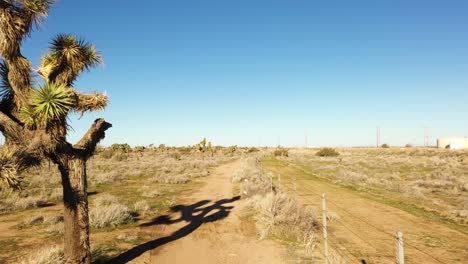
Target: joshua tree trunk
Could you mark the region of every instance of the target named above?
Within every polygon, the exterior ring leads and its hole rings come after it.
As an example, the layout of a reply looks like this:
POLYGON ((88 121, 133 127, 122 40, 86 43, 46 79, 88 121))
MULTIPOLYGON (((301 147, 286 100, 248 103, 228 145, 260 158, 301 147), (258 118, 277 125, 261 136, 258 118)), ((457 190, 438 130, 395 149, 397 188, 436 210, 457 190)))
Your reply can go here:
POLYGON ((89 235, 89 222, 88 209, 87 188, 86 165, 86 160, 83 158, 73 158, 59 162, 59 169, 61 173, 63 190, 64 212, 64 254, 74 263, 91 263, 89 235))
POLYGON ((5 146, 0 151, 0 183, 13 188, 21 188, 22 174, 27 168, 40 165, 42 160, 49 159, 58 165, 62 179, 64 206, 64 225, 65 255, 74 263, 90 263, 89 223, 87 193, 86 162, 94 152, 98 143, 105 137, 105 131, 112 126, 103 119, 97 119, 85 135, 77 144, 73 145, 66 140, 66 133, 69 127, 67 116, 72 112, 83 114, 89 111, 105 110, 108 98, 105 94, 93 93, 81 93, 73 88, 73 83, 80 74, 102 63, 102 58, 94 46, 72 35, 60 34, 53 39, 49 49, 41 58, 39 67, 35 71, 45 83, 34 88, 34 78, 32 64, 21 53, 21 43, 47 15, 53 0, 0 0, 0 132, 5 136, 5 146))

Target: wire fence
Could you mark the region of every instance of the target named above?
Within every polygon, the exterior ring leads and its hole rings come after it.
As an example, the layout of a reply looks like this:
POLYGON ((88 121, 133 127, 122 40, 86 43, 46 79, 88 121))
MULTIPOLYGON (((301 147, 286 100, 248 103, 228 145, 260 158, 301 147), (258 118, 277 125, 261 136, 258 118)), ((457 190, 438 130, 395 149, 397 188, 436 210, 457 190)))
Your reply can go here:
MULTIPOLYGON (((341 231, 345 231, 356 240, 360 241, 360 245, 365 245, 368 249, 372 249, 372 253, 368 251, 364 254, 351 250, 342 243, 337 235, 333 232, 327 231, 327 237, 329 248, 329 255, 338 255, 341 260, 335 263, 367 263, 365 259, 373 259, 386 260, 385 263, 403 263, 396 260, 398 251, 394 249, 396 240, 395 233, 392 233, 373 223, 367 219, 350 211, 342 206, 337 202, 327 196, 326 203, 344 213, 349 217, 352 218, 362 225, 360 228, 350 226, 342 221, 338 220, 333 222, 333 226, 337 225, 341 227, 341 231), (359 230, 364 228, 373 230, 380 234, 379 237, 365 237, 360 234, 359 230), (382 246, 377 248, 376 244, 382 246)), ((289 177, 292 179, 287 183, 287 178, 283 177, 281 185, 281 191, 292 192, 301 197, 306 201, 313 199, 317 199, 315 205, 319 205, 319 201, 322 199, 322 195, 312 189, 297 184, 297 177, 289 177)), ((411 253, 417 252, 429 258, 438 263, 448 264, 432 254, 422 249, 406 239, 404 240, 404 246, 415 250, 411 253)), ((326 259, 331 256, 325 256, 323 252, 318 252, 326 259)), ((281 179, 280 175, 277 180, 281 179)))

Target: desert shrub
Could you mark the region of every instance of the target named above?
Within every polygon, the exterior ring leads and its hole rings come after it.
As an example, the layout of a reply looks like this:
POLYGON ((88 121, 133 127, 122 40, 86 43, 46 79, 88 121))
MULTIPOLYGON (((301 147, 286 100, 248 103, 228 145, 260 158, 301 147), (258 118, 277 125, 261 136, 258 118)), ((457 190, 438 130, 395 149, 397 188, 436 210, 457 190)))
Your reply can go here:
POLYGON ((242 161, 240 168, 233 173, 232 181, 240 183, 240 193, 242 198, 246 198, 251 197, 255 195, 264 195, 271 191, 271 175, 265 175, 257 164, 254 158, 249 158, 242 161))
POLYGON ((49 225, 45 230, 48 233, 54 235, 63 235, 64 231, 64 223, 62 222, 57 222, 59 223, 49 225))
POLYGON ((141 146, 136 146, 132 149, 136 152, 144 152, 146 148, 147 147, 141 146))
POLYGON ((103 194, 99 196, 94 200, 94 205, 98 207, 101 207, 113 204, 118 204, 119 202, 118 198, 116 196, 109 194, 103 194))
POLYGON ((310 253, 316 246, 316 238, 315 233, 319 225, 314 213, 310 208, 305 208, 296 200, 283 193, 277 193, 271 189, 271 175, 264 174, 253 156, 242 161, 240 169, 233 174, 233 182, 240 182, 241 186, 241 194, 242 198, 249 198, 246 209, 247 215, 253 215, 260 233, 260 238, 273 237, 293 241, 304 246, 306 253, 310 253))
POLYGON ((99 154, 100 156, 101 157, 105 159, 109 159, 112 158, 112 157, 114 153, 115 152, 110 149, 107 149, 103 151, 99 154))
POLYGON ((163 196, 163 193, 158 190, 152 189, 148 186, 144 185, 139 191, 141 192, 141 196, 149 198, 160 197, 158 196, 163 196))
POLYGON ((27 197, 17 197, 14 203, 14 208, 17 209, 23 209, 21 210, 28 209, 42 207, 46 205, 47 205, 47 201, 45 201, 41 198, 29 196, 27 197))
POLYGON ((134 204, 134 210, 137 212, 146 211, 150 209, 151 208, 148 202, 144 200, 140 201, 139 201, 134 204))
POLYGON ((237 145, 232 145, 234 146, 230 146, 224 149, 224 153, 227 154, 234 154, 237 150, 238 149, 237 145))
POLYGON ((261 151, 257 148, 255 147, 251 147, 247 149, 247 153, 252 153, 261 151))
POLYGON ((100 206, 91 208, 89 214, 90 222, 90 226, 96 228, 115 227, 128 222, 132 219, 127 206, 120 204, 110 204, 112 205, 100 206))
POLYGON ((131 148, 128 144, 124 143, 125 144, 114 144, 109 147, 109 149, 115 152, 120 152, 127 153, 131 152, 132 149, 131 148))
POLYGON ((298 201, 283 193, 275 193, 271 192, 263 196, 256 196, 251 199, 249 205, 256 213, 255 218, 257 225, 261 231, 260 235, 262 239, 270 236, 282 239, 304 243, 309 245, 309 247, 315 247, 316 238, 315 233, 319 227, 319 222, 313 210, 309 208, 304 208, 298 201))
POLYGON ((381 147, 384 148, 389 148, 390 146, 388 144, 384 143, 384 145, 383 143, 381 147))
POLYGON ((285 148, 279 147, 278 148, 274 150, 273 155, 279 157, 277 156, 282 157, 288 157, 289 155, 289 150, 285 148))
POLYGON ((119 161, 123 161, 128 159, 128 155, 124 152, 119 152, 121 151, 114 153, 112 157, 114 159, 112 160, 119 161))
POLYGON ((47 246, 49 247, 44 247, 38 250, 37 250, 25 258, 21 263, 24 264, 64 264, 73 263, 71 262, 66 259, 62 249, 60 247, 56 246, 47 246))
POLYGON ((155 183, 177 184, 181 184, 188 183, 190 180, 191 179, 187 176, 183 174, 161 174, 152 178, 151 181, 155 183))
POLYGON ((189 154, 191 153, 193 148, 189 146, 187 147, 182 147, 178 148, 178 152, 182 153, 183 154, 189 154))
POLYGON ((121 180, 124 178, 121 173, 115 170, 112 171, 99 173, 97 173, 93 178, 93 179, 96 183, 101 184, 108 184, 116 182, 121 180))
POLYGON ((341 155, 335 149, 331 148, 321 148, 316 154, 317 156, 322 157, 333 157, 341 155))
POLYGON ((181 160, 181 156, 179 152, 172 152, 169 156, 174 159, 177 160, 181 160))
POLYGON ((114 195, 105 194, 96 198, 94 202, 94 207, 92 207, 89 213, 90 222, 90 226, 95 228, 114 227, 126 223, 132 219, 127 206, 120 204, 118 200, 114 195))
POLYGON ((405 147, 405 148, 409 148, 414 147, 410 144, 406 144, 405 147))

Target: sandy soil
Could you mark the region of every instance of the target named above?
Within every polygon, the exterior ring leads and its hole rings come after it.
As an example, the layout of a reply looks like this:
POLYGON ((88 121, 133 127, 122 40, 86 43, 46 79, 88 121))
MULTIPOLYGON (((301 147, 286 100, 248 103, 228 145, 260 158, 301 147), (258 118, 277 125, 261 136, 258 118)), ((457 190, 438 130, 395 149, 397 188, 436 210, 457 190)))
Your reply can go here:
POLYGON ((242 221, 240 215, 242 201, 233 194, 233 185, 231 181, 232 172, 239 166, 239 161, 219 166, 210 176, 202 179, 205 183, 202 187, 184 198, 182 205, 174 206, 171 214, 160 216, 148 223, 144 224, 143 230, 150 232, 154 240, 136 247, 114 260, 115 263, 225 263, 229 264, 240 263, 283 263, 284 252, 282 248, 273 241, 259 241, 256 237, 255 227, 253 223, 242 221))

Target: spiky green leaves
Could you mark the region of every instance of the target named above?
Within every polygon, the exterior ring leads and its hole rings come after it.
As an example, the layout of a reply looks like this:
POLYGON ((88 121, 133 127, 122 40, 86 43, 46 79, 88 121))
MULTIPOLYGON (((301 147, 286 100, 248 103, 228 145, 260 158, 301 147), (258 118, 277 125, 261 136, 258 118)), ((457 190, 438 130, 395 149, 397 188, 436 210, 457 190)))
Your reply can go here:
POLYGON ((30 127, 40 125, 46 125, 63 120, 72 108, 74 104, 73 94, 70 89, 64 86, 53 83, 48 83, 41 86, 37 90, 33 90, 29 98, 29 104, 21 109, 20 114, 22 120, 24 124, 30 127))
POLYGON ((53 83, 48 83, 38 88, 40 89, 34 91, 30 98, 30 105, 38 117, 47 121, 50 120, 57 120, 65 117, 70 110, 73 106, 73 102, 72 95, 70 89, 64 86, 53 83))
POLYGON ((62 83, 66 85, 71 86, 72 83, 81 72, 89 69, 103 63, 102 57, 96 50, 95 46, 80 39, 72 35, 57 35, 52 41, 48 53, 42 57, 38 73, 47 81, 62 83))

